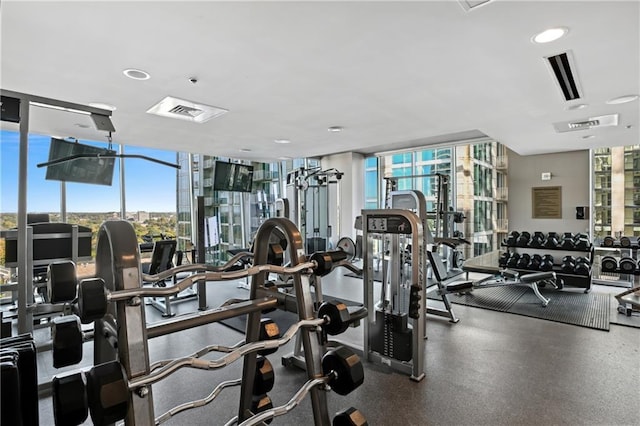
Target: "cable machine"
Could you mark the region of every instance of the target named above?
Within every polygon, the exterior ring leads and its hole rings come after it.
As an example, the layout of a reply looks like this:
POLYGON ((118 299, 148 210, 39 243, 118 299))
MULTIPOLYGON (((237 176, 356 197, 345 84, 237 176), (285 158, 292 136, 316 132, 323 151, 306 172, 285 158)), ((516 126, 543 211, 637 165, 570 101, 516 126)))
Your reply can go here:
POLYGON ((400 209, 378 209, 374 210, 362 210, 363 240, 367 248, 364 258, 364 303, 368 314, 364 326, 364 355, 369 361, 387 365, 396 370, 410 375, 411 380, 420 381, 424 378, 425 324, 420 300, 426 300, 425 252, 423 230, 421 219, 411 211, 400 209), (374 303, 374 263, 382 258, 382 281, 380 299, 374 303))
POLYGON ((456 224, 464 222, 465 216, 461 211, 454 211, 449 201, 449 176, 438 173, 433 174, 427 174, 403 176, 385 177, 385 208, 408 208, 418 213, 419 217, 427 219, 433 222, 433 234, 426 219, 424 223, 427 244, 436 244, 444 246, 447 271, 461 267, 464 260, 463 253, 456 248, 461 244, 470 244, 461 232, 456 230, 456 224), (435 211, 426 211, 426 199, 423 195, 424 207, 420 206, 420 211, 416 211, 420 203, 416 204, 410 196, 407 200, 401 197, 395 199, 395 206, 392 202, 393 194, 406 193, 408 191, 397 191, 398 181, 402 179, 425 178, 436 178, 436 194, 435 211), (408 201, 409 207, 402 205, 408 201))
MULTIPOLYGON (((329 221, 331 207, 329 202, 332 185, 335 185, 338 201, 340 197, 340 189, 339 184, 344 174, 334 168, 323 170, 319 167, 310 169, 302 167, 287 174, 287 184, 288 216, 298 227, 305 240, 305 249, 307 253, 327 250, 330 246, 330 239, 333 235, 333 231, 329 221)), ((337 236, 341 231, 337 229, 337 236)))

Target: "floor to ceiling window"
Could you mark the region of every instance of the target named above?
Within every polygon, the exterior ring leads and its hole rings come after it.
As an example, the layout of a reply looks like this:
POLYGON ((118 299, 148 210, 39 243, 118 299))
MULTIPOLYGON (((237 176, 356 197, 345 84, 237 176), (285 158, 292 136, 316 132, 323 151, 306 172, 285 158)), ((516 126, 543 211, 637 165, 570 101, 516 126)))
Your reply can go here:
POLYGON ((495 249, 507 231, 506 208, 508 196, 506 185, 507 165, 507 152, 505 147, 491 139, 475 144, 463 144, 427 149, 422 149, 365 158, 365 206, 370 209, 374 204, 373 197, 377 197, 378 205, 385 206, 385 191, 380 192, 379 188, 384 177, 397 177, 396 190, 419 190, 425 195, 428 211, 435 213, 438 193, 438 175, 447 177, 449 182, 447 203, 452 209, 462 212, 467 218, 464 223, 456 225, 456 232, 472 242, 472 246, 462 248, 466 257, 479 255, 495 249))

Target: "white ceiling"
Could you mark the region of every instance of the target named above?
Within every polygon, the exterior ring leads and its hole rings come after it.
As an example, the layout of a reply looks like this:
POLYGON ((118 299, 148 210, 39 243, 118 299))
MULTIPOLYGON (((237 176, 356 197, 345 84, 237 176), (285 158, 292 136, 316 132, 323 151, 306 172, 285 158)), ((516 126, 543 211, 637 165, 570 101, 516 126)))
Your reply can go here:
MULTIPOLYGON (((76 103, 102 102, 114 105, 115 143, 257 160, 324 155, 348 151, 368 153, 458 140, 485 134, 523 155, 639 143, 639 102, 608 106, 604 101, 621 95, 640 94, 640 1, 494 1, 466 12, 456 0, 409 2, 285 2, 47 1, 1 1, 1 88, 76 103), (201 125, 147 114, 146 110, 167 95, 228 109, 228 113, 201 125), (544 57, 571 50, 583 95, 581 100, 566 103, 544 57), (619 126, 557 134, 553 123, 619 113, 619 126), (540 45, 530 42, 533 35, 555 25, 569 27, 569 34, 556 42, 540 45), (152 74, 148 81, 136 81, 122 75, 125 68, 139 68, 152 74), (575 103, 589 104, 582 110, 566 110, 575 103), (345 127, 339 134, 326 131, 329 126, 345 127), (276 145, 273 139, 290 139, 292 144, 276 145)), ((35 133, 93 140, 107 140, 84 116, 31 107, 30 130, 35 133)), ((3 123, 2 128, 17 128, 9 123, 3 123)))

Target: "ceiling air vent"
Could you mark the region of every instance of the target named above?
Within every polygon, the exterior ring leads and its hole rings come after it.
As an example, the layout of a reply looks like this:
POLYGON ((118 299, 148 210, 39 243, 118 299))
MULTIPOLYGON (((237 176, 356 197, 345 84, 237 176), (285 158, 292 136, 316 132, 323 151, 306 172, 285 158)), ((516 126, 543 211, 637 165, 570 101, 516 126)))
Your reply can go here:
POLYGON ((577 77, 573 71, 573 57, 571 51, 567 51, 567 52, 552 56, 546 58, 558 85, 559 86, 566 101, 570 101, 581 98, 581 89, 577 77))
POLYGON ((199 123, 203 123, 213 118, 228 112, 228 110, 213 106, 193 102, 168 96, 146 111, 147 113, 199 123))
POLYGON ((569 121, 553 123, 554 128, 560 133, 598 128, 618 125, 618 114, 612 114, 608 115, 600 116, 574 121, 569 121))

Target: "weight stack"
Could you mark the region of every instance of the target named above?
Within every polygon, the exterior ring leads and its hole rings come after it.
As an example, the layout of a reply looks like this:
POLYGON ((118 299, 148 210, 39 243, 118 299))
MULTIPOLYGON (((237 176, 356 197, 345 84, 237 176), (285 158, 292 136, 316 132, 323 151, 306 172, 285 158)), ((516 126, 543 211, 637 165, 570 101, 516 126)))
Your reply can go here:
POLYGON ((39 419, 36 350, 35 343, 30 333, 17 336, 0 339, 0 358, 2 366, 1 381, 0 387, 2 391, 0 395, 2 408, 0 418, 0 424, 13 425, 39 425, 39 419))
POLYGON ((410 361, 412 358, 412 330, 408 326, 408 318, 406 313, 399 314, 375 310, 376 319, 375 324, 371 324, 371 349, 381 355, 401 361, 410 361))

